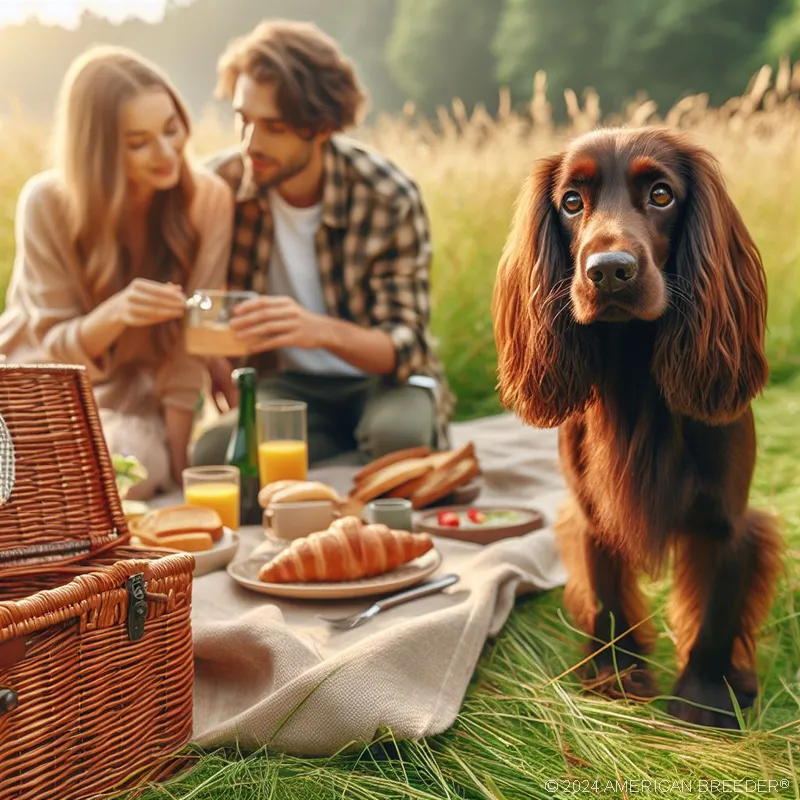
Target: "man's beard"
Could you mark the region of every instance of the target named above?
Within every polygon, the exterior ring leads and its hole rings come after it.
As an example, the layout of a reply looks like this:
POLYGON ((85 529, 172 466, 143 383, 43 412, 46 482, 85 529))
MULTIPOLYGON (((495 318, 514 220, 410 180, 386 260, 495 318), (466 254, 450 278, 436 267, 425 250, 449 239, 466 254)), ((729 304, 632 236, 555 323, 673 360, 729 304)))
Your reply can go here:
POLYGON ((292 163, 282 166, 279 170, 268 177, 261 177, 254 171, 253 178, 257 185, 262 189, 268 189, 273 188, 293 178, 305 170, 310 163, 312 156, 312 151, 310 147, 306 152, 300 155, 297 160, 292 163))

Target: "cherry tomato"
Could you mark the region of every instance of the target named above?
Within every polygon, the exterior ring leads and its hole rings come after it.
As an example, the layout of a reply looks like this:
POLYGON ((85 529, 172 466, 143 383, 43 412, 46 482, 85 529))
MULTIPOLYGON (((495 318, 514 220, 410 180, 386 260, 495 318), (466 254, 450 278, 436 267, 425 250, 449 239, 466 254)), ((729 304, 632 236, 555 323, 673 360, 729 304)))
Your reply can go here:
POLYGON ((482 511, 478 509, 470 509, 467 513, 469 519, 473 522, 477 524, 482 524, 486 519, 486 514, 482 511))
POLYGON ((454 512, 439 512, 437 516, 439 525, 446 527, 459 527, 460 522, 458 515, 454 512))

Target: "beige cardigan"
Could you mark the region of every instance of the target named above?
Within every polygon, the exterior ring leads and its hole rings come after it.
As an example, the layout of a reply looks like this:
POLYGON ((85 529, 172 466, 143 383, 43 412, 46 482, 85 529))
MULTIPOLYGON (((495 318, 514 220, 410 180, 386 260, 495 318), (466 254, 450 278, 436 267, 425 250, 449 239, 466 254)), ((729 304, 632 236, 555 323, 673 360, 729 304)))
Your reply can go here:
MULTIPOLYGON (((0 351, 10 363, 63 363, 84 365, 92 382, 99 407, 142 416, 169 406, 190 410, 195 408, 206 374, 203 360, 189 356, 181 345, 166 358, 158 357, 151 328, 128 328, 99 360, 90 359, 81 345, 79 331, 80 319, 94 308, 85 283, 82 266, 68 236, 65 201, 58 174, 50 170, 33 177, 24 187, 18 203, 16 222, 16 254, 4 312, 0 317, 0 351)), ((224 181, 208 171, 197 171, 197 192, 189 213, 200 236, 199 253, 188 285, 183 288, 187 294, 198 288, 219 288, 225 285, 231 244, 234 208, 233 194, 224 181)))

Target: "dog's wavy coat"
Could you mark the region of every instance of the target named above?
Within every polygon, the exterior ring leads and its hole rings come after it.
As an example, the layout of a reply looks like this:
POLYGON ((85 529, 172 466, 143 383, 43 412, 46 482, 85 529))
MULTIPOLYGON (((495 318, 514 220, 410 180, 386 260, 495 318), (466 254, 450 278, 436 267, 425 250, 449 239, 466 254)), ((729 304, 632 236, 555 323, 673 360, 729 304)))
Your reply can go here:
POLYGON ((555 527, 569 576, 564 599, 575 620, 594 637, 594 686, 610 694, 649 698, 658 692, 641 656, 650 651, 656 633, 636 578, 641 571, 657 577, 673 557, 670 624, 676 639, 680 673, 669 710, 685 720, 721 727, 738 727, 727 683, 745 708, 757 695, 755 637, 770 607, 783 548, 775 520, 747 506, 757 446, 750 402, 765 385, 769 373, 764 351, 767 299, 765 275, 758 251, 726 190, 715 159, 678 133, 653 128, 642 130, 603 129, 577 139, 565 153, 540 161, 521 192, 512 229, 498 270, 492 305, 501 402, 533 427, 559 427, 559 454, 571 496, 555 527), (603 645, 619 635, 615 653, 603 645))

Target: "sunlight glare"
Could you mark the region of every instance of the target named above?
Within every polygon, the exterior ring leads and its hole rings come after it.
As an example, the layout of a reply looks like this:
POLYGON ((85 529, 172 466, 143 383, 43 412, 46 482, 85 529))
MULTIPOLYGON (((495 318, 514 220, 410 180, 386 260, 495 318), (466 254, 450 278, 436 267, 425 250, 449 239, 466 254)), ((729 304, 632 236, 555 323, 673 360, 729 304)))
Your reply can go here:
MULTIPOLYGON (((29 19, 34 18, 45 24, 74 28, 79 24, 83 12, 88 11, 106 18, 113 23, 119 23, 133 17, 152 23, 160 21, 163 16, 166 0, 0 0, 0 28, 9 25, 22 23, 29 19)), ((187 4, 192 0, 182 0, 181 4, 187 4)))

